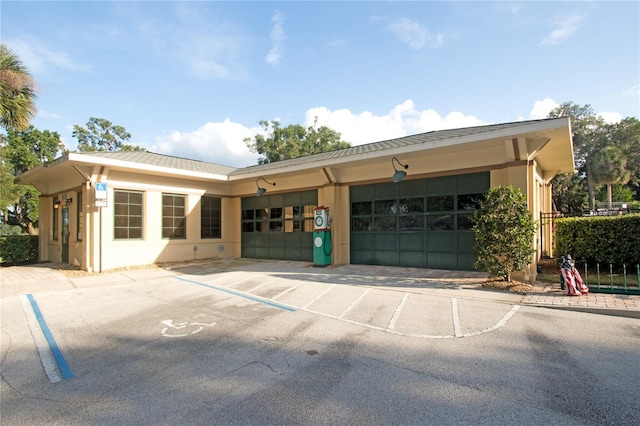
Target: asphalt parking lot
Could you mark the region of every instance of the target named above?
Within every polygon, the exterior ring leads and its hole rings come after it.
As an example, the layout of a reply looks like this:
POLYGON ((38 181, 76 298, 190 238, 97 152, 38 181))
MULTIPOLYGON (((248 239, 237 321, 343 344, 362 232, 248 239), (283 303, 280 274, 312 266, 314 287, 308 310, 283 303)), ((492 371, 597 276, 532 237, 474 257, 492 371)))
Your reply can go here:
POLYGON ((241 318, 250 322, 261 322, 262 316, 279 313, 293 316, 299 311, 360 327, 396 335, 424 339, 467 338, 494 331, 505 325, 521 306, 516 303, 521 296, 490 292, 484 300, 475 293, 485 276, 477 273, 453 274, 444 271, 414 270, 399 277, 397 269, 364 268, 356 266, 336 269, 315 268, 308 264, 296 262, 248 262, 240 261, 221 264, 198 264, 166 269, 142 269, 109 274, 97 274, 67 278, 49 271, 50 279, 37 275, 48 271, 35 269, 21 272, 28 275, 12 289, 7 284, 3 291, 3 311, 15 311, 13 318, 22 318, 20 311, 24 314, 46 374, 52 383, 73 375, 72 368, 64 354, 68 348, 93 345, 105 336, 117 334, 121 337, 137 329, 136 339, 165 338, 179 339, 224 326, 225 321, 241 318), (13 304, 6 298, 12 291, 19 293, 13 304), (110 329, 96 333, 106 323, 110 329))
MULTIPOLYGON (((430 375, 452 374, 453 383, 482 371, 472 366, 464 373, 465 363, 479 364, 475 357, 521 359, 519 344, 504 338, 521 329, 527 335, 532 318, 551 318, 528 307, 532 295, 505 293, 481 289, 484 274, 412 269, 349 266, 323 269, 302 263, 232 261, 215 264, 196 264, 164 269, 136 270, 72 277, 37 268, 21 270, 21 280, 2 273, 2 332, 3 424, 50 423, 176 424, 198 411, 197 423, 254 424, 311 423, 385 424, 380 419, 414 422, 429 412, 431 421, 449 422, 475 415, 471 405, 453 416, 445 405, 416 413, 411 407, 423 403, 425 397, 407 396, 386 413, 374 413, 387 397, 379 390, 394 386, 399 376, 418 392, 436 389, 442 384, 434 377, 417 381, 408 372, 437 367, 430 375), (370 408, 344 414, 323 393, 332 389, 370 408), (315 420, 309 406, 319 404, 332 415, 315 420), (490 348, 506 346, 505 352, 495 356, 490 348), (463 360, 456 368, 451 359, 463 360)), ((444 398, 471 398, 465 385, 444 398)), ((508 404, 509 417, 517 419, 518 403, 508 404)), ((533 380, 525 372, 521 383, 533 380)))

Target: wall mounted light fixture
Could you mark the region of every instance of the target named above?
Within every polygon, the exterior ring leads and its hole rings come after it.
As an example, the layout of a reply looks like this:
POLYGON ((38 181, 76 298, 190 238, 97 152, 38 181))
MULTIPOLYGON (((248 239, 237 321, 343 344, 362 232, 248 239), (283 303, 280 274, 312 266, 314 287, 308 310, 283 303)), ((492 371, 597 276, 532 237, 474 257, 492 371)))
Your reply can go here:
POLYGON ((267 190, 264 188, 260 187, 259 182, 261 180, 262 180, 268 184, 273 186, 277 186, 276 185, 275 181, 274 183, 269 182, 265 179, 262 177, 260 177, 256 179, 256 185, 258 189, 257 188, 256 196, 259 197, 265 194, 267 190))
POLYGON ((58 209, 59 208, 61 204, 59 200, 54 200, 53 208, 56 209, 58 209))
POLYGON ((67 198, 65 201, 66 206, 72 205, 71 204, 72 202, 72 198, 67 198))
POLYGON ((400 182, 402 180, 406 177, 407 173, 403 170, 398 170, 395 165, 395 161, 396 162, 402 167, 406 170, 410 166, 400 163, 399 160, 395 157, 393 157, 392 161, 392 165, 394 169, 395 173, 393 175, 392 179, 394 183, 400 182))

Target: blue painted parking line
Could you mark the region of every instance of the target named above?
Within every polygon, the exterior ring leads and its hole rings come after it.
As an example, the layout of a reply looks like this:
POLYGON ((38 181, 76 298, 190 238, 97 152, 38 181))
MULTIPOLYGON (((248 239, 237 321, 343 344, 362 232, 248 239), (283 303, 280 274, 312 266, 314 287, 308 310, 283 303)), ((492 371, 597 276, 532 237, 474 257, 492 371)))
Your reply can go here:
POLYGON ((239 297, 250 300, 270 306, 291 312, 295 312, 297 310, 290 306, 278 303, 265 299, 257 297, 244 293, 236 291, 223 287, 217 286, 179 277, 173 277, 176 279, 186 282, 206 287, 220 291, 239 297))
POLYGON ((32 294, 27 294, 27 296, 43 334, 48 344, 63 379, 69 379, 75 377, 67 362, 64 356, 59 348, 55 339, 44 319, 39 307, 32 294))

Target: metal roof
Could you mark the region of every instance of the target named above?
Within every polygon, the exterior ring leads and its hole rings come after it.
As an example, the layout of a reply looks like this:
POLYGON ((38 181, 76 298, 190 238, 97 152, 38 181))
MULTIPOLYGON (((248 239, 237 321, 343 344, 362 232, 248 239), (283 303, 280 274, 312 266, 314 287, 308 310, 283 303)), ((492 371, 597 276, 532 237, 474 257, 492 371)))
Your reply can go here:
POLYGON ((189 159, 154 153, 146 151, 127 151, 125 152, 98 152, 82 153, 82 156, 94 159, 96 163, 100 163, 99 159, 105 159, 146 165, 151 166, 207 174, 228 175, 237 168, 202 161, 189 159))
POLYGON ((371 161, 387 156, 406 155, 434 149, 460 150, 466 144, 492 140, 496 141, 553 130, 563 129, 570 143, 559 141, 560 150, 551 150, 539 157, 549 167, 553 168, 554 173, 574 171, 573 154, 570 139, 570 124, 568 118, 557 118, 516 122, 434 131, 372 143, 271 163, 238 168, 202 161, 143 151, 68 153, 50 163, 25 172, 17 180, 31 183, 46 170, 65 164, 89 164, 144 171, 148 173, 178 175, 200 179, 229 180, 239 180, 248 179, 256 176, 300 171, 314 167, 348 167, 356 163, 371 161))
POLYGON ((567 122, 567 118, 561 119, 550 119, 534 120, 488 125, 434 131, 366 144, 338 150, 260 165, 255 165, 236 169, 228 175, 238 177, 247 174, 252 174, 258 172, 274 172, 279 169, 290 168, 316 162, 337 161, 364 154, 384 153, 384 151, 426 145, 421 149, 435 148, 447 141, 461 138, 470 139, 466 142, 483 140, 485 136, 493 138, 493 134, 507 132, 514 135, 530 131, 530 127, 559 120, 567 122))

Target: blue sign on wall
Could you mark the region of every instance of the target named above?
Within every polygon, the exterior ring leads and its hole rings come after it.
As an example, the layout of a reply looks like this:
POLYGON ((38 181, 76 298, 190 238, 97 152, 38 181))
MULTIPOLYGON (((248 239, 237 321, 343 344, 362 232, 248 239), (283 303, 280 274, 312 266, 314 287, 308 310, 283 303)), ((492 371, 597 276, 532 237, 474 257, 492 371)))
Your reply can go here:
POLYGON ((107 198, 107 185, 106 183, 96 182, 94 186, 95 188, 95 199, 98 200, 106 200, 107 198))

